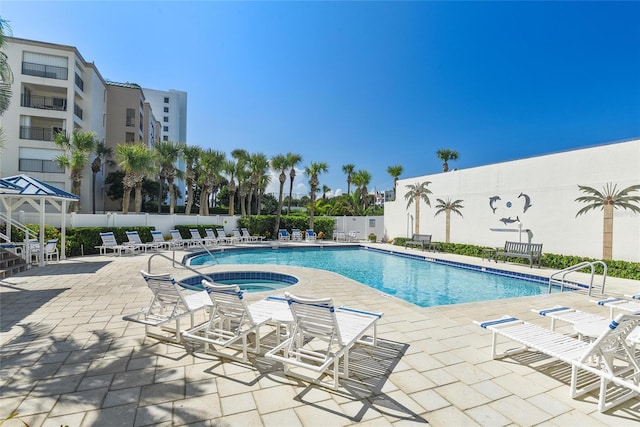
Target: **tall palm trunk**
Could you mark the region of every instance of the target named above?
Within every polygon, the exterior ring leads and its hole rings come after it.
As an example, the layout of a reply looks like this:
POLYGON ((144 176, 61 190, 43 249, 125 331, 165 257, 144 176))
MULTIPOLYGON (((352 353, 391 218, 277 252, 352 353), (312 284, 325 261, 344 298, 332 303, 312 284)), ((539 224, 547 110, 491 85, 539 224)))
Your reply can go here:
POLYGON ((278 232, 279 228, 283 205, 283 198, 284 184, 286 180, 286 175, 282 171, 279 177, 280 186, 279 191, 278 208, 277 211, 274 231, 273 235, 276 236, 278 232))
POLYGON ((446 209, 446 225, 445 242, 448 243, 450 242, 450 214, 451 210, 450 209, 446 209))
POLYGON ((122 210, 123 214, 127 214, 129 210, 130 199, 131 195, 132 187, 128 186, 125 186, 123 195, 123 199, 122 210))
POLYGON ((137 215, 141 212, 142 200, 142 181, 140 181, 136 183, 135 187, 134 210, 137 215))
POLYGON ((172 177, 168 177, 167 179, 168 183, 170 199, 170 214, 174 215, 176 200, 176 196, 174 184, 174 178, 172 177))
POLYGON ((603 231, 603 259, 612 259, 613 233, 613 227, 614 205, 613 203, 606 203, 605 201, 603 212, 604 210, 603 231))
POLYGON ((415 201, 415 234, 420 234, 420 203, 419 199, 415 201))

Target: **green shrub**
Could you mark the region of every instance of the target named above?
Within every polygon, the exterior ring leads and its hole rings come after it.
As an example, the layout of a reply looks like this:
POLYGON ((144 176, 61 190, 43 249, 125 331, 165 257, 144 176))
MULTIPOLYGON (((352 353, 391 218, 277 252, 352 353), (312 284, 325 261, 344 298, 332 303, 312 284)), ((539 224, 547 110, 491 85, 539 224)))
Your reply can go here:
MULTIPOLYGON (((634 262, 611 260, 603 260, 607 266, 608 272, 608 276, 629 279, 640 280, 640 263, 634 262)), ((541 259, 541 266, 559 270, 578 264, 585 261, 592 262, 598 260, 591 258, 547 253, 543 253, 541 259)), ((478 257, 483 257, 483 250, 489 247, 478 246, 465 244, 445 243, 440 243, 442 252, 469 256, 478 257)), ((410 239, 403 237, 398 237, 394 239, 393 244, 397 246, 404 246, 405 241, 410 239)), ((528 260, 520 258, 506 258, 510 262, 529 264, 528 260)), ((601 265, 596 265, 595 270, 596 274, 603 274, 603 269, 601 265)), ((590 272, 590 267, 581 271, 590 272)))
MULTIPOLYGON (((259 235, 264 236, 269 239, 276 239, 278 236, 273 236, 273 232, 275 225, 276 215, 253 215, 251 218, 247 217, 240 218, 238 221, 238 227, 246 227, 251 235, 259 235)), ((309 216, 305 214, 298 213, 290 215, 281 215, 279 229, 286 229, 291 233, 292 229, 297 229, 304 231, 308 228, 309 216)), ((317 233, 322 232, 326 236, 331 236, 333 232, 334 224, 333 218, 327 217, 314 217, 314 229, 317 233)))
POLYGON ((214 230, 223 226, 215 224, 205 225, 198 225, 192 224, 194 225, 178 225, 174 227, 179 231, 182 238, 185 239, 189 239, 192 237, 189 229, 197 229, 201 236, 206 236, 205 228, 210 228, 214 230))
POLYGON ((155 229, 154 227, 144 226, 138 227, 88 227, 66 228, 66 246, 65 251, 68 256, 74 256, 94 254, 99 254, 99 249, 95 248, 103 243, 100 236, 100 232, 113 232, 118 243, 127 242, 126 231, 137 231, 142 241, 147 242, 152 241, 151 231, 155 229))

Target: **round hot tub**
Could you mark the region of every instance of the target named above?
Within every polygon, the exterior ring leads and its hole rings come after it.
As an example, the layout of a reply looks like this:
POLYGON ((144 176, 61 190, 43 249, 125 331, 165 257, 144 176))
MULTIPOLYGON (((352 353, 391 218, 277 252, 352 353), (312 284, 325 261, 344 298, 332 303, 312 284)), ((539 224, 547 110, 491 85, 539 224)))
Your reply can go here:
POLYGON ((272 292, 277 291, 297 283, 298 279, 294 276, 278 273, 259 271, 232 271, 230 272, 220 272, 199 276, 194 276, 181 280, 181 284, 185 285, 192 289, 203 289, 201 282, 204 279, 220 284, 235 284, 239 285, 240 289, 249 292, 272 292))

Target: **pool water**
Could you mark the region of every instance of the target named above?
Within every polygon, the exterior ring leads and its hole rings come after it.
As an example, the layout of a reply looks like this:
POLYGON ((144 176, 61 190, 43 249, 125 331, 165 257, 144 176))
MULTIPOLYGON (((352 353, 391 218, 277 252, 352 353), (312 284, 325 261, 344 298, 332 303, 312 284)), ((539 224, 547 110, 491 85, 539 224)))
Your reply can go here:
POLYGON ((216 280, 215 283, 217 284, 232 285, 237 285, 243 290, 250 292, 255 292, 274 291, 282 289, 287 287, 291 285, 290 283, 285 283, 278 281, 272 280, 268 280, 260 279, 262 280, 242 279, 230 280, 216 280))
POLYGON ((289 249, 282 248, 263 250, 233 250, 215 253, 215 262, 207 255, 193 257, 190 265, 233 264, 273 264, 316 268, 332 271, 381 291, 422 307, 445 305, 537 295, 548 292, 548 284, 444 265, 438 263, 361 248, 321 248, 289 249))

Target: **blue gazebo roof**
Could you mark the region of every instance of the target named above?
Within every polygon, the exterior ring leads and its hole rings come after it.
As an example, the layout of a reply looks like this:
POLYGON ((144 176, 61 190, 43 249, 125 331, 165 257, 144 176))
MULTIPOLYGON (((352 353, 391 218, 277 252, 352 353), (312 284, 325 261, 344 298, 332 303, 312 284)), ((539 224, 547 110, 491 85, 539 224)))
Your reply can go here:
POLYGON ((64 199, 72 201, 78 201, 78 197, 66 191, 29 176, 22 174, 0 179, 0 195, 43 196, 58 199, 64 199))

